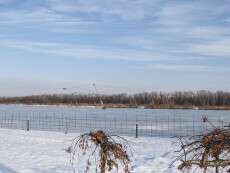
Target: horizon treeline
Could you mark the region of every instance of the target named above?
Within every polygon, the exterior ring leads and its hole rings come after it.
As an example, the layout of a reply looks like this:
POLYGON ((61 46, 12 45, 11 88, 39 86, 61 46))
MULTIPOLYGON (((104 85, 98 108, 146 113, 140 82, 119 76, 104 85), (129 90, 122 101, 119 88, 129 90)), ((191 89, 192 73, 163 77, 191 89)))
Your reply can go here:
POLYGON ((69 104, 73 105, 89 104, 91 105, 100 104, 100 98, 104 104, 112 104, 135 105, 172 105, 195 106, 230 106, 230 92, 219 91, 215 92, 207 91, 201 90, 203 91, 191 92, 192 91, 186 92, 173 92, 169 93, 163 92, 146 92, 129 95, 124 93, 120 94, 103 95, 89 94, 63 94, 41 95, 37 95, 18 97, 0 97, 0 104, 69 104))

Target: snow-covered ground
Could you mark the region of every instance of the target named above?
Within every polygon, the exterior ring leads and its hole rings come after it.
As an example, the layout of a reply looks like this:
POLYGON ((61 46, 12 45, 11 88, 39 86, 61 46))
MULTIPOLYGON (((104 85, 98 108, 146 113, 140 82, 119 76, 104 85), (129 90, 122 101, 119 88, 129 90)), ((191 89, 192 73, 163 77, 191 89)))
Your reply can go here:
MULTIPOLYGON (((65 150, 71 143, 73 138, 80 134, 67 134, 55 132, 33 131, 28 132, 19 130, 0 129, 0 173, 69 173, 73 172, 70 162, 70 154, 66 153, 65 150)), ((132 164, 131 162, 132 169, 132 173, 175 173, 179 172, 175 166, 170 168, 170 164, 175 158, 176 153, 174 152, 178 147, 177 139, 167 138, 138 138, 138 139, 127 137, 133 149, 132 164)), ((79 163, 77 166, 77 172, 82 173, 84 172, 85 168, 83 164, 79 163)), ((91 170, 90 173, 95 173, 95 170, 91 170)))

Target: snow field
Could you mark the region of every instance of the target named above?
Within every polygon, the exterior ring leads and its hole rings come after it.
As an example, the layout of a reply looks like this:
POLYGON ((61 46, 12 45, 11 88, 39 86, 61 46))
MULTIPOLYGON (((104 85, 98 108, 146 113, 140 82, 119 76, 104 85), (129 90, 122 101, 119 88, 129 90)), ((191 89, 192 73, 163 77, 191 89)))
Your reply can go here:
MULTIPOLYGON (((0 129, 0 173, 70 173, 74 171, 70 163, 70 155, 65 151, 71 144, 73 138, 80 135, 78 134, 67 134, 56 132, 35 131, 25 132, 27 131, 18 130, 0 129)), ((176 139, 170 138, 159 138, 155 137, 149 138, 140 138, 136 139, 131 137, 125 137, 129 142, 132 147, 133 153, 131 160, 132 173, 179 173, 175 165, 170 168, 170 164, 175 158, 176 154, 174 151, 178 149, 179 146, 176 139)), ((75 168, 77 173, 83 173, 85 169, 85 162, 84 158, 80 158, 80 160, 76 160, 75 168)), ((95 173, 95 168, 93 164, 89 172, 91 173, 95 173)), ((117 172, 122 173, 122 169, 117 172)))

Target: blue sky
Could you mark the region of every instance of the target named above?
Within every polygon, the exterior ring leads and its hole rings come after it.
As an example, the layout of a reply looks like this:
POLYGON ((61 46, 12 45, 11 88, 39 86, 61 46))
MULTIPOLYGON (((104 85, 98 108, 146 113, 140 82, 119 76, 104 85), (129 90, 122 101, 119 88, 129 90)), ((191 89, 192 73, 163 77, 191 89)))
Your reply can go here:
POLYGON ((93 92, 92 83, 96 83, 101 93, 158 91, 193 90, 223 90, 230 91, 230 4, 230 0, 195 0, 191 1, 181 0, 80 0, 0 0, 0 96, 25 95, 45 93, 63 92, 60 88, 67 87, 69 92, 83 92, 88 93, 93 92))

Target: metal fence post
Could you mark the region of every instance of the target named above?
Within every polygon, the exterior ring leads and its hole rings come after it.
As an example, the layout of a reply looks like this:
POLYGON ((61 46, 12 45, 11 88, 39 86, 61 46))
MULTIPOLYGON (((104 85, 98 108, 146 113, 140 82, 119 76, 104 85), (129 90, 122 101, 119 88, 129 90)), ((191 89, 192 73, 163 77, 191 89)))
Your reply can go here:
POLYGON ((68 132, 68 125, 67 118, 65 118, 65 122, 66 120, 65 125, 65 134, 69 133, 68 132))
POLYGON ((30 126, 28 125, 30 125, 29 120, 26 120, 26 128, 28 132, 30 130, 30 126))
POLYGON ((136 138, 138 138, 138 124, 136 124, 136 138))

